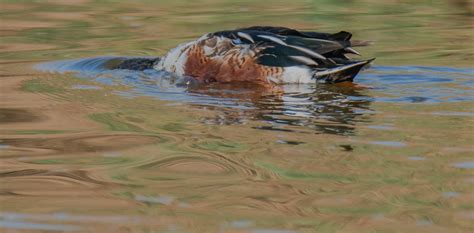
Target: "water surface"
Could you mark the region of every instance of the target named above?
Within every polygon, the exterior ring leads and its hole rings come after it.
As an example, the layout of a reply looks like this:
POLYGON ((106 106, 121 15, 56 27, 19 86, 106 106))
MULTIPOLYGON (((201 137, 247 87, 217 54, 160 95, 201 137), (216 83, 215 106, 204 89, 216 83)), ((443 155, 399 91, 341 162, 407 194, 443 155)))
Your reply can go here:
POLYGON ((0 227, 5 231, 58 232, 319 232, 469 232, 474 229, 473 158, 474 77, 472 35, 472 4, 463 1, 393 2, 365 1, 299 1, 265 2, 237 1, 149 2, 70 1, 66 3, 27 1, 2 1, 0 7, 1 25, 0 164, 0 227), (355 85, 286 85, 270 89, 241 85, 185 86, 168 74, 153 70, 139 71, 109 70, 107 64, 126 57, 162 55, 173 46, 211 31, 257 24, 290 26, 300 29, 329 31, 348 30, 358 39, 374 41, 374 46, 359 49, 367 57, 377 57, 376 64, 356 77, 355 85))

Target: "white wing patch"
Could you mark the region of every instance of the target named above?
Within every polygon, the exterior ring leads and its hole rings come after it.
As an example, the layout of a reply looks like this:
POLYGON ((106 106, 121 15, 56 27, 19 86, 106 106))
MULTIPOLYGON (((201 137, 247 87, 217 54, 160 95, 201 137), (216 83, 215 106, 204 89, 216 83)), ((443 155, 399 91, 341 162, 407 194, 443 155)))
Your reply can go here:
POLYGON ((305 40, 317 41, 327 43, 335 44, 340 45, 338 42, 329 40, 314 38, 305 38, 305 40))
POLYGON ((262 38, 267 39, 281 45, 288 46, 287 43, 278 38, 272 36, 262 35, 258 35, 258 37, 262 38))
POLYGON ((322 55, 307 48, 301 47, 302 46, 290 45, 288 44, 282 40, 276 37, 264 35, 257 35, 258 37, 266 39, 274 42, 278 44, 292 48, 298 50, 311 56, 319 59, 326 60, 327 58, 322 55))
POLYGON ((319 59, 326 60, 327 58, 318 53, 315 52, 309 49, 302 47, 300 46, 290 45, 287 47, 290 47, 298 50, 307 54, 311 56, 319 59))
POLYGON ((347 47, 343 49, 347 52, 349 52, 355 54, 359 56, 361 56, 361 54, 357 51, 351 47, 347 47))
POLYGON ((339 72, 340 71, 348 69, 359 65, 367 63, 367 61, 360 61, 362 62, 358 62, 346 65, 340 66, 338 67, 325 70, 316 72, 315 75, 316 76, 322 76, 339 72))
POLYGON ((255 43, 251 36, 249 34, 241 32, 237 32, 237 35, 242 38, 246 39, 252 42, 253 43, 255 43))

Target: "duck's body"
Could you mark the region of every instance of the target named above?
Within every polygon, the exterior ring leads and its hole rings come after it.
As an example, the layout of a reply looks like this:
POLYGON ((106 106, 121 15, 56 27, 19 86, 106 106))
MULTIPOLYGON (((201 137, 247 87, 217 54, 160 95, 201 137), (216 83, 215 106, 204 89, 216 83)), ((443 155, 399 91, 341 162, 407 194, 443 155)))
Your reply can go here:
POLYGON ((281 27, 250 27, 241 29, 209 33, 194 41, 182 44, 172 50, 154 64, 153 68, 174 73, 180 76, 186 76, 194 78, 198 82, 208 83, 215 82, 225 83, 238 82, 249 82, 262 85, 271 85, 287 83, 312 83, 319 81, 332 83, 337 82, 352 81, 357 73, 372 60, 354 61, 344 55, 348 53, 359 54, 350 47, 364 45, 365 43, 350 41, 351 34, 343 31, 335 34, 311 32, 303 32, 281 27))

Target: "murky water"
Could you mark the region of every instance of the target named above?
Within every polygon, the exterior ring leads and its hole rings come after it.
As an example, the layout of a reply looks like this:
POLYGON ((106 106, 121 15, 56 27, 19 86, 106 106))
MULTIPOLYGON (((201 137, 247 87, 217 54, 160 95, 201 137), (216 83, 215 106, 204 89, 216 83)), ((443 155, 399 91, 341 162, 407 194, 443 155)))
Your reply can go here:
POLYGON ((456 232, 474 231, 473 155, 474 123, 474 83, 472 17, 473 7, 469 1, 432 1, 428 4, 399 1, 386 2, 366 1, 275 1, 271 3, 238 1, 148 2, 69 1, 65 3, 26 1, 1 1, 0 102, 0 228, 6 232, 44 232, 67 231, 92 232, 456 232), (374 66, 357 76, 355 85, 287 85, 269 90, 254 87, 216 84, 204 87, 186 87, 168 75, 154 70, 138 71, 109 70, 107 64, 128 56, 159 56, 177 44, 197 37, 206 32, 257 24, 290 26, 300 29, 330 31, 349 30, 359 39, 374 41, 374 45, 360 50, 366 57, 378 57, 374 66))

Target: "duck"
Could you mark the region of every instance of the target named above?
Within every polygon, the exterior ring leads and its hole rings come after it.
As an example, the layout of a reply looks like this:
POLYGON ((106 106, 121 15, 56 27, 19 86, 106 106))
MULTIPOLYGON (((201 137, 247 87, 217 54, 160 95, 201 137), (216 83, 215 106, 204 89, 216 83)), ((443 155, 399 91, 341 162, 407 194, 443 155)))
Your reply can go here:
POLYGON ((352 34, 346 31, 331 33, 308 31, 301 31, 285 27, 265 26, 254 26, 243 28, 207 33, 196 40, 180 44, 162 57, 149 59, 133 59, 125 61, 117 67, 124 69, 135 67, 141 69, 152 68, 156 70, 169 72, 179 77, 188 77, 199 83, 248 83, 263 86, 271 86, 295 83, 301 84, 306 83, 331 83, 352 82, 357 74, 363 69, 369 66, 375 58, 360 60, 351 59, 350 55, 361 55, 353 47, 369 45, 371 42, 351 40, 352 34))

